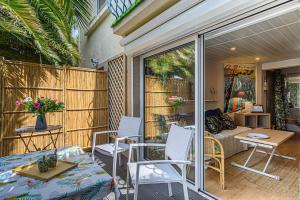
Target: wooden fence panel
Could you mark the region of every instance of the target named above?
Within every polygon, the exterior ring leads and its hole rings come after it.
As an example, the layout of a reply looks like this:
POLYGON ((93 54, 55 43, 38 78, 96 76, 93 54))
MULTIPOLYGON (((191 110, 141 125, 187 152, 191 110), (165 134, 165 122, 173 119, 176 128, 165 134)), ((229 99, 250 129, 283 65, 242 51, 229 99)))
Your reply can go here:
MULTIPOLYGON (((25 149, 23 144, 16 134, 15 129, 23 126, 35 124, 35 117, 30 113, 23 110, 24 108, 17 108, 14 103, 18 99, 22 100, 29 95, 33 98, 42 96, 51 98, 65 103, 65 110, 46 114, 47 124, 62 124, 64 128, 59 135, 57 146, 60 147, 74 145, 79 145, 85 148, 91 146, 92 132, 96 131, 107 130, 108 123, 107 80, 107 74, 105 71, 83 68, 61 67, 11 61, 4 60, 0 60, 0 66, 4 75, 1 79, 0 91, 1 93, 1 131, 0 136, 1 156, 8 155, 14 153, 23 153, 25 149)), ((33 140, 37 146, 42 147, 50 141, 49 137, 46 133, 34 137, 33 140)), ((107 139, 104 137, 98 139, 99 143, 107 139)))
MULTIPOLYGON (((168 97, 172 95, 183 97, 185 99, 194 99, 189 95, 194 93, 190 91, 191 87, 188 80, 169 79, 167 83, 167 87, 165 88, 162 86, 157 77, 151 76, 146 76, 145 79, 145 138, 150 139, 154 138, 155 136, 159 135, 159 131, 156 125, 157 123, 154 118, 154 114, 158 114, 166 116, 175 112, 167 101, 168 97)), ((194 102, 189 102, 180 109, 186 112, 192 111, 193 113, 194 107, 193 108, 194 102)))

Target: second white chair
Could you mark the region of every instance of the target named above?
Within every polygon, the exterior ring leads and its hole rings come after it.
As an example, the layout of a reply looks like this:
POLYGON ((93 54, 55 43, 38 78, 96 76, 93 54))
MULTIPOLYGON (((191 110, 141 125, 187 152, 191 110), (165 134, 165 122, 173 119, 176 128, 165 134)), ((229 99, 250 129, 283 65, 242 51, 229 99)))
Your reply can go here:
POLYGON ((128 200, 129 184, 129 177, 131 178, 134 189, 134 200, 137 200, 138 192, 138 186, 142 184, 153 184, 166 183, 168 184, 169 196, 172 196, 172 192, 171 183, 177 182, 182 183, 183 187, 184 197, 185 200, 188 200, 188 194, 186 176, 186 165, 191 164, 191 162, 187 160, 190 147, 193 136, 193 131, 185 129, 176 125, 172 125, 167 139, 166 144, 152 144, 148 143, 130 144, 129 155, 127 170, 127 198, 128 200), (165 160, 155 160, 145 161, 131 162, 132 149, 135 148, 142 147, 165 147, 165 160), (181 174, 174 168, 174 164, 178 166, 181 170, 181 174))
POLYGON ((119 154, 123 152, 129 150, 129 144, 119 142, 128 139, 135 140, 136 142, 140 141, 138 139, 140 136, 141 118, 122 116, 120 122, 118 130, 95 132, 93 135, 92 158, 94 159, 95 150, 102 154, 110 156, 114 157, 113 158, 113 178, 116 178, 116 167, 118 156, 119 155, 119 166, 121 162, 121 157, 119 154), (101 135, 102 134, 107 134, 110 136, 114 135, 115 142, 106 144, 96 145, 96 143, 97 135, 101 135))

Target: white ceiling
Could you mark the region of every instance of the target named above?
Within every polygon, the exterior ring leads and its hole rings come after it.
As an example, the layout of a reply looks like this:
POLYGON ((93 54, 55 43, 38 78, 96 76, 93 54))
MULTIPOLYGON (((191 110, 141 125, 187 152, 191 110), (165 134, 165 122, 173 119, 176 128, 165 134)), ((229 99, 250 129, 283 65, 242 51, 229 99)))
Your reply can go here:
POLYGON ((245 63, 260 63, 283 60, 300 57, 300 11, 296 11, 282 15, 278 17, 243 28, 205 41, 206 60, 214 62, 245 63), (235 52, 229 49, 235 47, 235 52), (258 61, 254 59, 257 57, 261 59, 258 61))

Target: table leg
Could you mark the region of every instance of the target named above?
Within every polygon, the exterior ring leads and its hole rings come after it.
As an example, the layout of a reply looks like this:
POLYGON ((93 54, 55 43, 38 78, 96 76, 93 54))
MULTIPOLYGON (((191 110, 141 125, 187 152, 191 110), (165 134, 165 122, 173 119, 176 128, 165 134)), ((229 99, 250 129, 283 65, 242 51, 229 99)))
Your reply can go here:
MULTIPOLYGON (((287 159, 293 160, 297 160, 297 158, 284 155, 282 155, 279 153, 275 153, 272 155, 279 157, 281 157, 287 159)), ((272 153, 261 150, 258 150, 256 151, 260 153, 269 154, 269 155, 272 153)))
POLYGON ((244 167, 246 167, 252 157, 257 149, 257 146, 255 146, 252 151, 244 165, 244 167))
POLYGON ((56 138, 54 139, 53 135, 54 135, 49 129, 50 136, 50 140, 51 140, 49 144, 44 147, 43 150, 44 150, 52 144, 53 144, 54 148, 57 148, 56 145, 60 131, 61 130, 60 128, 56 134, 56 138))
POLYGON ((255 146, 253 150, 249 156, 247 160, 244 165, 241 165, 237 163, 233 162, 230 164, 233 166, 241 168, 252 172, 257 173, 262 175, 267 176, 276 180, 280 180, 280 178, 279 176, 266 173, 267 168, 272 159, 273 156, 276 150, 276 147, 274 147, 263 170, 264 171, 257 170, 250 167, 248 167, 246 166, 250 160, 254 153, 255 152, 257 151, 257 146, 255 146))
POLYGON ((272 153, 271 151, 270 157, 269 157, 267 162, 263 170, 263 172, 264 174, 270 162, 271 161, 274 154, 276 150, 276 146, 274 149, 273 147, 272 153))
POLYGON ((51 131, 49 131, 50 133, 50 137, 53 145, 55 149, 56 147, 57 149, 56 145, 58 138, 60 130, 59 128, 57 135, 56 133, 56 138, 55 139, 52 137, 53 133, 52 135, 51 131))
POLYGON ((28 150, 28 154, 30 152, 29 147, 28 148, 29 143, 27 144, 24 139, 21 135, 19 135, 20 139, 21 139, 25 146, 25 152, 24 152, 25 154, 28 150))

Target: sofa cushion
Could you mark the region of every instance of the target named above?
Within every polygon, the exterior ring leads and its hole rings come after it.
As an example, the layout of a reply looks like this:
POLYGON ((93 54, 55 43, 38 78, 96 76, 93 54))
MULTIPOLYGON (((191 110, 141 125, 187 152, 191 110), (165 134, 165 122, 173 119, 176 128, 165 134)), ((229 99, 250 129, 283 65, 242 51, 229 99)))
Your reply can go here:
POLYGON ((235 122, 234 121, 229 115, 225 114, 224 114, 219 117, 219 118, 222 123, 223 129, 232 130, 236 128, 235 122))
POLYGON ((217 116, 209 116, 211 117, 206 117, 205 120, 205 124, 206 128, 209 132, 213 134, 217 134, 222 131, 223 127, 222 122, 217 116))
POLYGON ((243 132, 251 130, 251 128, 239 126, 238 125, 235 129, 231 130, 223 130, 215 136, 218 139, 230 137, 233 137, 238 134, 243 132))
POLYGON ((219 133, 215 135, 215 138, 219 140, 224 148, 225 158, 227 158, 236 154, 242 151, 248 150, 247 149, 247 145, 242 143, 237 139, 234 138, 234 136, 240 133, 251 130, 251 128, 245 127, 237 126, 237 128, 232 130, 224 130, 219 133))

